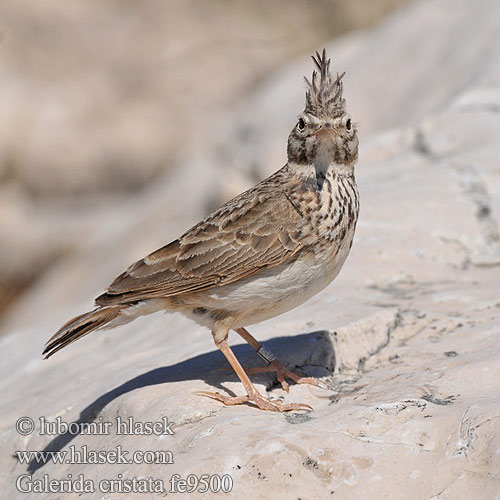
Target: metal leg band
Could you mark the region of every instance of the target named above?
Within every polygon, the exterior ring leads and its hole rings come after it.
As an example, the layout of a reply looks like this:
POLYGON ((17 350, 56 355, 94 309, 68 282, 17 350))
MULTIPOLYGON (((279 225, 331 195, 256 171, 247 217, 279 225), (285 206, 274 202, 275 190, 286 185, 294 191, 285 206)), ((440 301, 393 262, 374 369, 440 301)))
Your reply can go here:
POLYGON ((261 345, 259 349, 256 352, 259 357, 269 364, 278 358, 271 352, 271 351, 267 349, 262 345, 261 345))

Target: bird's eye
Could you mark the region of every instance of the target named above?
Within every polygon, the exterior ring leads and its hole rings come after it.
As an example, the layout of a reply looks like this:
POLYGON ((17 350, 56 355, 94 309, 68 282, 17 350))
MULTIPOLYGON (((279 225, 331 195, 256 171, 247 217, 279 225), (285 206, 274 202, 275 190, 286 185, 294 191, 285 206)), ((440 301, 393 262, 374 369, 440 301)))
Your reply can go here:
POLYGON ((347 131, 351 131, 352 125, 352 123, 350 117, 347 121, 345 126, 346 126, 347 131))
POLYGON ((305 122, 303 118, 300 118, 297 125, 299 130, 303 130, 305 127, 305 122))

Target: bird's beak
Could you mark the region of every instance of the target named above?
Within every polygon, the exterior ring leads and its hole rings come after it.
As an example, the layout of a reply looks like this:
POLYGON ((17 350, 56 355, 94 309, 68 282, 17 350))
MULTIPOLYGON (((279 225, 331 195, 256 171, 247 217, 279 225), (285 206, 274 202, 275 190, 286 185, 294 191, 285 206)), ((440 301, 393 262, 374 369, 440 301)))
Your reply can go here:
POLYGON ((325 141, 334 141, 336 135, 334 129, 330 126, 326 127, 326 126, 316 132, 316 136, 318 140, 325 141))

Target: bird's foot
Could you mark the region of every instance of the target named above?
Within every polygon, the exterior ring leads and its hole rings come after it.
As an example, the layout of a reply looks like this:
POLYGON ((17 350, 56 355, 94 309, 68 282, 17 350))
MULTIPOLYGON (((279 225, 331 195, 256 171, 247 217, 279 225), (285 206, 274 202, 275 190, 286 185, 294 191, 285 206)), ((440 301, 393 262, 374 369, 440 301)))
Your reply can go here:
POLYGON ((298 384, 308 384, 323 388, 324 389, 328 389, 328 385, 320 379, 312 377, 304 377, 293 372, 282 365, 278 360, 274 360, 266 366, 249 368, 245 371, 249 374, 254 374, 268 372, 275 372, 277 376, 278 381, 286 392, 289 392, 289 385, 286 380, 287 378, 292 380, 298 384))
POLYGON ((217 392, 197 391, 196 394, 208 397, 220 401, 226 405, 230 406, 248 403, 250 403, 262 410, 281 412, 304 410, 313 410, 313 408, 306 404, 295 403, 287 404, 275 401, 272 401, 264 397, 257 391, 245 396, 230 396, 221 394, 217 392))

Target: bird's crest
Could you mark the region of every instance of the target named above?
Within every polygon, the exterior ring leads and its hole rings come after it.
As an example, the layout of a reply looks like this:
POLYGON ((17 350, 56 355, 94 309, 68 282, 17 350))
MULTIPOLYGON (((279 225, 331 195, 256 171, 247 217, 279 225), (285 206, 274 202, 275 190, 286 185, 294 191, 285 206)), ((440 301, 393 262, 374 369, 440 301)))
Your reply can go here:
POLYGON ((306 101, 305 112, 318 117, 334 117, 341 116, 345 110, 345 100, 343 97, 343 86, 342 79, 346 72, 333 78, 330 72, 330 59, 327 59, 326 52, 324 48, 321 56, 318 52, 312 58, 319 73, 314 69, 311 81, 304 77, 308 87, 306 94, 306 101))

